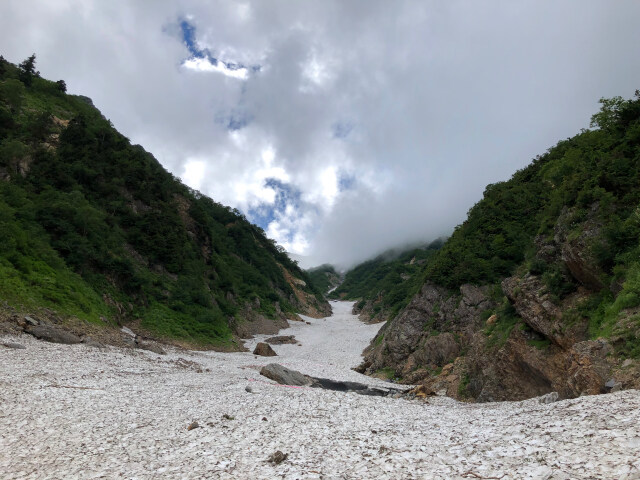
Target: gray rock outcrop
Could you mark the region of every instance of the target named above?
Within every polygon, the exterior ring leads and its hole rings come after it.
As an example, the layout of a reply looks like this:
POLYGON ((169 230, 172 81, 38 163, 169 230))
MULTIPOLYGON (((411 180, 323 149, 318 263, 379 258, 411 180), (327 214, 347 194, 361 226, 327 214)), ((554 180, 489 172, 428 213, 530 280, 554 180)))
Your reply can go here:
POLYGON ((53 343, 68 344, 77 344, 82 342, 81 338, 69 332, 50 325, 38 325, 36 326, 27 326, 24 331, 41 340, 53 343))

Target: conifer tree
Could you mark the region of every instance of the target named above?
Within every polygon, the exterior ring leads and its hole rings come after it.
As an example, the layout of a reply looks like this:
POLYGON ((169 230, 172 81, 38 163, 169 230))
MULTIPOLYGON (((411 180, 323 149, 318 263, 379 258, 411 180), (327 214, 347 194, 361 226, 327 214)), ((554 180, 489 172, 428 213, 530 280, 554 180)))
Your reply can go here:
POLYGON ((40 76, 39 72, 35 70, 36 55, 35 53, 19 64, 19 78, 25 86, 30 87, 33 81, 33 78, 40 76))

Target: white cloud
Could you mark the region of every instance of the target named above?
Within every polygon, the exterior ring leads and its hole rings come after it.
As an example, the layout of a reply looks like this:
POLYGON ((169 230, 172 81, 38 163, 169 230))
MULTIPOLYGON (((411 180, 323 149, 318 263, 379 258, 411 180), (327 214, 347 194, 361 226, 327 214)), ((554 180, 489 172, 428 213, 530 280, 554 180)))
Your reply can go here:
POLYGON ((187 160, 184 166, 184 169, 181 178, 184 183, 190 187, 196 190, 200 189, 204 180, 206 168, 206 161, 200 160, 187 160))
POLYGON ((307 2, 260 0, 238 2, 197 0, 141 2, 86 0, 7 0, 0 3, 0 54, 17 63, 36 51, 38 68, 45 77, 65 80, 70 92, 89 96, 123 134, 151 151, 165 167, 218 201, 245 210, 276 205, 279 193, 264 182, 273 177, 300 194, 276 212, 267 232, 286 247, 310 256, 309 262, 335 261, 346 265, 400 242, 432 238, 450 231, 480 197, 487 183, 503 180, 556 142, 586 127, 600 96, 633 95, 640 73, 636 46, 640 44, 640 3, 632 0, 543 2, 401 1, 368 0, 307 2), (178 21, 186 18, 194 25, 197 48, 206 49, 218 63, 193 56, 184 43, 178 21), (348 188, 340 188, 343 177, 353 176, 348 188), (260 72, 249 74, 250 65, 260 65, 260 72))
POLYGON ((192 58, 184 61, 182 66, 187 69, 199 72, 217 72, 229 77, 245 80, 248 78, 248 68, 243 67, 232 69, 226 63, 219 61, 214 65, 208 58, 192 58))

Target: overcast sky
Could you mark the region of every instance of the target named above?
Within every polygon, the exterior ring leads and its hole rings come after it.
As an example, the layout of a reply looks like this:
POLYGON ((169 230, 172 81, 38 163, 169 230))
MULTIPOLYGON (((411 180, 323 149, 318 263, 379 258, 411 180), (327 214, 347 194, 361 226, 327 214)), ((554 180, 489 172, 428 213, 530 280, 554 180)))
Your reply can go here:
POLYGON ((401 243, 432 239, 452 231, 490 183, 505 180, 557 142, 587 127, 600 97, 631 96, 640 85, 640 0, 427 1, 327 0, 318 1, 4 0, 0 1, 0 54, 16 64, 35 51, 38 69, 45 78, 66 80, 69 93, 86 95, 134 143, 142 144, 171 172, 215 200, 238 208, 288 250, 305 256, 303 267, 330 261, 343 267, 401 243))

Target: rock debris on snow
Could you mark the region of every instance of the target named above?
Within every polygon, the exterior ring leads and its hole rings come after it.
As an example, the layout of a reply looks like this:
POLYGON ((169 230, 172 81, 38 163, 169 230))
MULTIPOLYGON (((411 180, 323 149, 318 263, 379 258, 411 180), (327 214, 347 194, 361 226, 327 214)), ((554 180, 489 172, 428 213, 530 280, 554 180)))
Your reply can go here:
POLYGON ((283 452, 279 450, 275 452, 269 457, 268 462, 275 464, 279 464, 286 460, 288 458, 288 454, 283 453, 283 452))
POLYGON ((201 427, 197 421, 193 421, 187 428, 188 431, 195 430, 193 429, 201 428, 201 427))
MULTIPOLYGON (((566 480, 591 478, 640 479, 640 391, 626 391, 539 404, 539 400, 482 404, 462 404, 446 397, 430 396, 427 401, 365 396, 308 387, 288 387, 272 382, 258 373, 271 359, 246 352, 230 353, 169 351, 162 357, 147 351, 109 347, 101 349, 41 342, 30 336, 0 336, 0 342, 19 342, 28 348, 23 350, 0 349, 0 469, 2 480, 75 478, 174 479, 218 478, 223 479, 449 479, 482 478, 566 480), (289 455, 282 463, 264 461, 279 450, 289 455), (195 417, 203 428, 186 432, 195 417), (247 395, 245 388, 248 382, 259 395, 247 395)), ((304 317, 306 323, 296 322, 281 334, 294 335, 304 347, 288 344, 278 345, 278 360, 283 366, 316 377, 364 383, 378 389, 390 384, 349 370, 361 362, 360 353, 381 326, 360 323, 350 312, 352 303, 333 302, 335 314, 326 320, 304 317)), ((246 347, 251 348, 265 336, 257 336, 246 347)))

